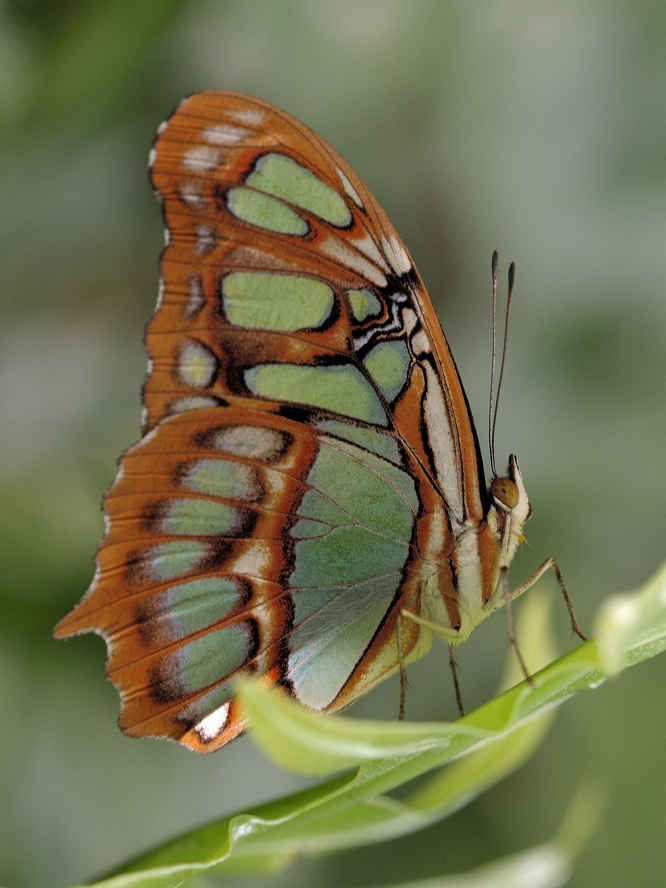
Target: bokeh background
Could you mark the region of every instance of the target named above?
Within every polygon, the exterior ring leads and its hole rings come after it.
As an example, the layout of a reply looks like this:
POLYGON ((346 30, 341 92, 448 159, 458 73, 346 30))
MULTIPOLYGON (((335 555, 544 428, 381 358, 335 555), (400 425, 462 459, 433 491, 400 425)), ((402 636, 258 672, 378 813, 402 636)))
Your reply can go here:
MULTIPOLYGON (((666 5, 658 0, 462 0, 4 0, 0 5, 0 638, 0 884, 7 886, 61 886, 85 879, 178 831, 303 785, 265 762, 246 737, 214 755, 199 757, 168 742, 126 740, 116 728, 117 695, 103 677, 104 645, 96 636, 56 644, 50 627, 80 597, 92 575, 91 557, 102 531, 100 496, 113 477, 117 455, 139 436, 139 387, 146 367, 141 331, 154 306, 163 225, 145 173, 153 132, 185 93, 212 88, 246 91, 284 107, 329 140, 372 188, 411 250, 440 314, 485 441, 490 354, 489 264, 493 247, 518 266, 516 299, 498 438, 498 454, 518 453, 535 512, 511 576, 520 581, 548 555, 556 556, 585 627, 604 595, 639 586, 666 555, 666 5)), ((526 767, 453 817, 421 833, 379 846, 301 862, 273 883, 282 886, 363 886, 463 870, 544 840, 554 831, 581 777, 595 775, 613 789, 607 814, 571 880, 571 886, 662 886, 666 867, 666 660, 663 656, 565 704, 546 743, 526 767)), ((469 707, 492 696, 507 648, 504 623, 500 615, 480 627, 461 651, 463 693, 469 707)), ((408 718, 441 719, 456 713, 442 646, 410 670, 408 718)), ((388 682, 354 708, 359 716, 395 717, 398 701, 396 682, 388 682)), ((557 614, 563 649, 571 645, 564 606, 557 614)), ((232 884, 265 885, 272 880, 238 880, 232 884)))

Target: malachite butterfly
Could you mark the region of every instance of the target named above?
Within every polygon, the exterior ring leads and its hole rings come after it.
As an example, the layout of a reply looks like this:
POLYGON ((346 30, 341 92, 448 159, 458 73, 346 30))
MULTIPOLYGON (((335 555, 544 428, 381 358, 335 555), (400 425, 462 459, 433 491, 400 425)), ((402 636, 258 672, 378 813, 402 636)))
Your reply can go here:
POLYGON ((130 736, 167 736, 201 752, 214 750, 239 735, 247 725, 234 697, 235 678, 253 674, 280 686, 313 711, 338 711, 429 649, 434 630, 451 645, 464 641, 479 622, 509 599, 505 577, 531 509, 515 456, 510 456, 507 476, 486 487, 477 437, 459 375, 424 285, 403 243, 368 188, 329 145, 300 122, 266 102, 234 93, 206 92, 186 98, 159 131, 150 159, 152 183, 163 206, 166 229, 158 304, 145 336, 150 359, 144 390, 143 438, 126 452, 105 501, 107 531, 97 554, 97 571, 88 593, 54 630, 58 638, 94 630, 108 645, 107 674, 122 696, 121 729, 130 736))

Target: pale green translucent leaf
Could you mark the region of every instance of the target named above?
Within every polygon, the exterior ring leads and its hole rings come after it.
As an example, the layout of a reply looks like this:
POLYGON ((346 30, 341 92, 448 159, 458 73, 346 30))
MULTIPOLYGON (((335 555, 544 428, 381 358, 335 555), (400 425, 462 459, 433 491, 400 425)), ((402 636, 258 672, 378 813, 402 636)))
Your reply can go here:
POLYGON ((666 562, 638 592, 612 596, 604 602, 597 614, 595 625, 598 650, 601 664, 608 675, 616 674, 624 668, 662 651, 666 645, 666 562))
MULTIPOLYGON (((533 684, 522 681, 456 723, 426 725, 364 722, 342 717, 320 717, 304 711, 277 694, 254 687, 243 694, 249 711, 265 699, 256 733, 261 746, 277 761, 291 761, 295 754, 286 748, 293 743, 310 769, 321 772, 358 763, 359 768, 304 791, 197 829, 135 860, 97 884, 110 888, 176 886, 201 873, 266 873, 286 865, 298 855, 317 853, 389 839, 421 828, 451 812, 523 762, 541 741, 551 709, 578 691, 597 686, 620 665, 628 666, 655 655, 666 647, 666 568, 662 568, 641 590, 623 601, 625 619, 601 609, 599 635, 533 675, 533 684), (457 758, 457 762, 402 802, 387 795, 390 791, 457 758)), ((496 882, 468 881, 485 875, 481 869, 458 885, 558 885, 564 882, 498 881, 502 865, 509 874, 520 866, 557 870, 557 854, 569 860, 586 835, 585 818, 571 819, 553 843, 497 863, 496 882)), ((532 646, 547 654, 548 626, 538 603, 523 609, 529 625, 520 626, 526 657, 534 664, 532 646)))
POLYGON ((388 886, 388 888, 557 888, 566 884, 571 874, 571 864, 560 849, 548 843, 518 854, 502 858, 468 873, 452 876, 446 876, 388 886))

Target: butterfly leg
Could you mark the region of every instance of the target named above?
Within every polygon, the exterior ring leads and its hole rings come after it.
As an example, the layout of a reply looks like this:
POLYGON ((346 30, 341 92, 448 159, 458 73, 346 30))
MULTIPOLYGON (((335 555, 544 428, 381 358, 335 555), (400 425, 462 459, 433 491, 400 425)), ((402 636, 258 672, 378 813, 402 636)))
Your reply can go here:
MULTIPOLYGON (((462 699, 458 677, 458 669, 453 646, 461 640, 457 630, 434 623, 416 615, 402 608, 398 621, 399 627, 401 618, 407 618, 439 635, 447 643, 449 650, 449 660, 453 677, 457 704, 461 717, 466 714, 462 699)), ((400 712, 404 713, 403 680, 404 668, 402 658, 402 650, 399 646, 399 660, 401 668, 401 703, 400 712)), ((405 690, 407 683, 405 677, 404 684, 405 690)))
POLYGON ((403 721, 405 717, 405 710, 406 692, 408 684, 406 674, 403 651, 402 640, 402 624, 403 612, 401 611, 398 615, 396 626, 396 636, 398 651, 398 657, 400 677, 400 699, 398 720, 403 721))
POLYGON ((557 579, 558 584, 563 595, 570 618, 573 633, 577 635, 585 642, 587 639, 578 626, 573 606, 559 569, 554 559, 551 557, 546 560, 530 577, 509 593, 512 601, 532 586, 549 569, 553 570, 557 579))
POLYGON ((522 671, 529 684, 533 686, 533 681, 520 651, 517 641, 513 616, 512 605, 512 599, 516 596, 510 590, 508 579, 508 568, 504 567, 501 571, 500 582, 502 586, 506 613, 507 625, 507 632, 509 644, 514 649, 522 671))
POLYGON ((455 649, 453 645, 449 644, 448 646, 449 652, 449 661, 452 674, 459 713, 461 717, 465 715, 465 708, 462 699, 458 676, 458 666, 455 654, 455 649))

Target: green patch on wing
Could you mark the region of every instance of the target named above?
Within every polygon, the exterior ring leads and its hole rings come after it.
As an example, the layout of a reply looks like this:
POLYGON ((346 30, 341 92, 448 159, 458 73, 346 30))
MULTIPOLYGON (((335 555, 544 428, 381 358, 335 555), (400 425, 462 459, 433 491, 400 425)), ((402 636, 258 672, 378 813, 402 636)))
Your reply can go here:
POLYGON ((192 464, 187 471, 182 480, 182 486, 189 490, 209 496, 225 498, 235 498, 250 501, 259 498, 262 492, 256 471, 253 467, 237 462, 219 459, 203 459, 192 464))
POLYGON ((375 424, 387 425, 387 417, 374 390, 358 369, 350 364, 324 367, 290 364, 263 364, 244 371, 246 386, 255 394, 277 400, 297 403, 316 408, 320 408, 375 424))
POLYGON ((198 579, 172 587, 160 595, 157 604, 157 612, 153 611, 152 620, 165 624, 165 633, 169 639, 177 640, 205 629, 222 619, 234 610, 240 602, 241 597, 237 582, 234 578, 213 576, 198 579))
POLYGON ((381 312, 381 304, 375 295, 370 291, 366 289, 349 290, 348 295, 354 317, 358 322, 362 322, 369 317, 377 315, 381 312))
POLYGON ((267 229, 279 233, 303 236, 308 232, 309 228, 307 224, 297 213, 280 201, 260 192, 241 187, 232 189, 227 192, 227 206, 231 213, 239 219, 261 228, 267 229))
POLYGON ((275 274, 259 272, 232 272, 224 277, 222 284, 223 306, 227 318, 232 324, 246 327, 288 332, 319 327, 330 315, 334 302, 333 290, 326 284, 313 278, 286 274, 275 274))
POLYGON ((310 171, 286 155, 274 153, 262 156, 257 162, 254 171, 245 182, 253 188, 287 201, 314 214, 338 227, 346 227, 351 221, 351 213, 344 200, 336 191, 310 171))
POLYGON ((188 536, 214 536, 230 532, 238 526, 240 515, 239 511, 224 503, 206 499, 192 498, 174 500, 170 505, 167 514, 162 520, 162 528, 165 533, 188 536))
POLYGON ((406 344, 401 340, 379 343, 367 356, 364 361, 366 368, 386 398, 390 402, 397 396, 405 385, 410 364, 410 356, 406 344))
POLYGON ((220 680, 238 668, 248 657, 248 634, 242 626, 228 626, 211 632, 183 645, 171 654, 172 668, 168 671, 177 676, 185 692, 196 692, 220 680))
POLYGON ((147 561, 152 577, 159 580, 168 580, 189 573, 209 552, 208 544, 195 540, 175 540, 157 545, 151 551, 151 556, 147 561))

